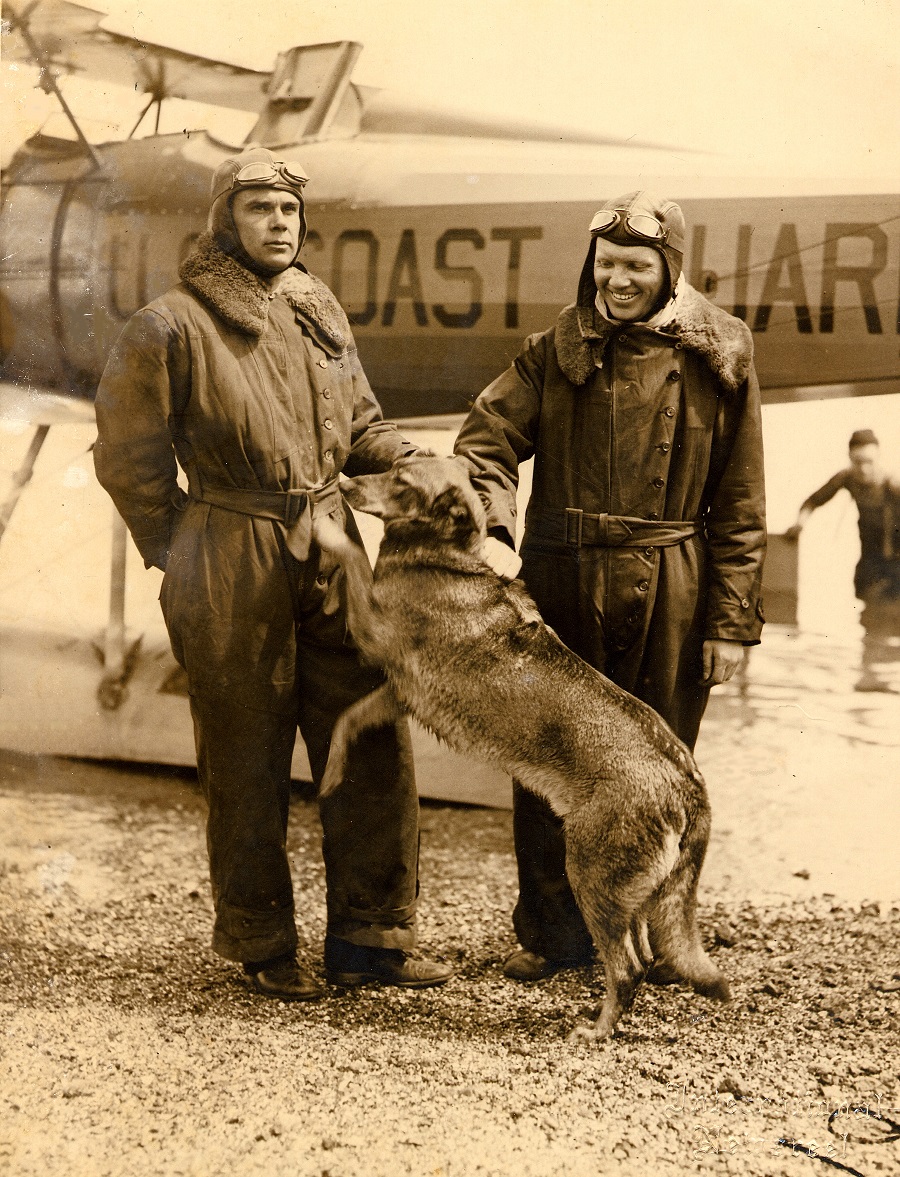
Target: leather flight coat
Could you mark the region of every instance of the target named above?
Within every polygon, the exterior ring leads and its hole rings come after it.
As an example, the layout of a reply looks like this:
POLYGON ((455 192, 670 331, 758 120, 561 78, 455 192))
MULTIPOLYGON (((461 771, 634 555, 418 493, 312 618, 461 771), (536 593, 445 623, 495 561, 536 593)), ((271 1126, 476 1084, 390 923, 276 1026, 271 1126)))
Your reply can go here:
POLYGON ((460 433, 456 449, 477 467, 473 482, 485 502, 489 530, 514 542, 518 464, 534 457, 533 486, 524 528, 522 576, 547 622, 583 658, 655 708, 687 743, 693 745, 709 691, 700 686, 703 641, 709 637, 756 644, 763 622, 760 587, 765 541, 765 511, 759 390, 752 364, 752 339, 747 327, 687 286, 674 321, 663 329, 603 319, 588 307, 568 306, 550 330, 529 337, 516 361, 480 395, 460 433))
MULTIPOLYGON (((146 563, 165 569, 161 601, 176 657, 186 668, 193 693, 219 694, 260 710, 294 711, 294 616, 282 546, 303 563, 310 555, 310 524, 313 511, 342 514, 336 476, 380 472, 414 449, 382 415, 359 361, 347 318, 323 282, 295 267, 287 272, 275 297, 256 277, 218 249, 207 233, 181 268, 181 283, 137 313, 126 326, 110 355, 96 398, 99 437, 94 453, 96 473, 124 518, 146 563), (189 475, 189 495, 177 483, 178 463, 189 475)), ((333 560, 322 574, 333 581, 333 560)))

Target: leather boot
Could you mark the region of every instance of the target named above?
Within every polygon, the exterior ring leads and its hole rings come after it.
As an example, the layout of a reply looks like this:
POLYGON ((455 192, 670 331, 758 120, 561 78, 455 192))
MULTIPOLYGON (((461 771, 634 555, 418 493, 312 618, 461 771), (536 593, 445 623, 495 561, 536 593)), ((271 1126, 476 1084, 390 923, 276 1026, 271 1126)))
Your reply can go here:
POLYGON ((345 988, 354 987, 373 981, 406 988, 423 988, 442 985, 454 975, 453 967, 436 961, 413 959, 400 949, 356 945, 334 937, 327 937, 325 948, 326 977, 329 983, 345 988))
POLYGON ((275 957, 269 961, 244 963, 244 971, 250 975, 257 991, 264 995, 277 998, 283 1001, 309 1001, 321 999, 325 995, 325 991, 309 973, 301 967, 295 955, 275 957))

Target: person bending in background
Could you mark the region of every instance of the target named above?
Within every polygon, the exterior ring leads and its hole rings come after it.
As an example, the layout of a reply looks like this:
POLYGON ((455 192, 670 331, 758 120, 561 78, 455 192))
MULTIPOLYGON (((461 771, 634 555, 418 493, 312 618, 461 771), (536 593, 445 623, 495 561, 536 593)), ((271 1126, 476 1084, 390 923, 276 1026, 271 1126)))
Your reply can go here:
MULTIPOLYGON (((522 577, 547 623, 582 658, 656 710, 692 749, 712 685, 728 681, 743 661, 744 647, 758 642, 763 622, 760 593, 765 527, 760 401, 748 327, 695 292, 682 277, 685 225, 680 206, 639 190, 604 204, 594 217, 574 305, 566 307, 550 330, 530 336, 515 362, 479 396, 459 435, 455 451, 474 465, 473 483, 485 503, 489 532, 484 554, 500 576, 512 577, 519 567, 514 545, 518 465, 534 456, 534 474, 522 548, 522 577)), ((537 980, 591 958, 592 942, 566 879, 562 822, 541 799, 514 782, 514 831, 520 890, 513 921, 522 948, 506 960, 504 973, 519 980, 537 980)))
POLYGON ((878 439, 870 428, 854 431, 849 441, 849 466, 839 471, 804 501, 799 510, 796 523, 785 532, 786 539, 797 540, 809 516, 843 490, 848 491, 857 506, 861 554, 854 573, 854 593, 864 606, 860 621, 864 628, 862 673, 855 689, 859 691, 891 691, 874 668, 889 657, 888 642, 900 635, 900 480, 887 474, 882 466, 878 439))
MULTIPOLYGON (((299 725, 317 784, 327 761, 331 730, 339 713, 381 683, 381 675, 362 665, 348 634, 340 568, 311 538, 311 517, 330 514, 359 543, 353 517, 343 509, 337 475, 380 472, 416 449, 384 420, 360 365, 347 318, 331 291, 297 261, 306 231, 302 170, 260 148, 223 161, 213 176, 208 228, 180 269, 181 283, 132 317, 110 355, 96 398, 99 439, 94 451, 97 475, 125 520, 146 564, 165 570, 160 600, 175 656, 187 674, 200 780, 209 808, 207 834, 214 909, 213 950, 241 964, 261 993, 288 1001, 322 997, 321 985, 298 962, 293 889, 286 844, 292 753, 299 725), (176 459, 189 478, 187 494, 178 486, 176 459)), ((440 963, 414 959, 419 812, 407 728, 401 723, 368 733, 355 744, 344 785, 320 805, 327 890, 326 975, 331 982, 348 987, 372 980, 414 988, 444 983, 453 971, 440 963)))

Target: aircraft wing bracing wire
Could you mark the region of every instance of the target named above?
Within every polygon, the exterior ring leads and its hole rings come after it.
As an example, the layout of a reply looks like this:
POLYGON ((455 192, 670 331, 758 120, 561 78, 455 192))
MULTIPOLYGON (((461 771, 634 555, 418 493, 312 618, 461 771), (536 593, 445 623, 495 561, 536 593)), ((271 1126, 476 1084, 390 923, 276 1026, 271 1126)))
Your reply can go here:
POLYGON ((5 3, 3 25, 3 55, 7 60, 40 66, 31 43, 36 43, 49 68, 56 74, 78 74, 150 94, 153 101, 172 98, 259 113, 265 101, 265 89, 271 75, 269 71, 259 71, 121 35, 101 27, 106 14, 65 0, 39 0, 32 5, 5 3))

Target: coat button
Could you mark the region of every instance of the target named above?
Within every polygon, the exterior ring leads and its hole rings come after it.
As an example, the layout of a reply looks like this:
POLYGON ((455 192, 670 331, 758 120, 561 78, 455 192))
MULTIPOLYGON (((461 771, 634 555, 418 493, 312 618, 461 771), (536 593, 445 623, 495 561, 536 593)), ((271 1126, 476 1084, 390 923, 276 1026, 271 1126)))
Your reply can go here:
POLYGON ((667 378, 668 381, 673 382, 680 380, 680 372, 677 370, 673 370, 668 373, 667 378))
POLYGON ((671 406, 667 406, 663 409, 663 413, 666 417, 670 418, 674 416, 675 412, 674 408, 671 406))
POLYGON ((327 388, 322 390, 322 396, 326 399, 331 399, 332 395, 331 390, 327 388))
POLYGON ((743 598, 740 603, 742 608, 749 608, 750 604, 749 599, 743 598))
POLYGON ((653 486, 657 488, 661 488, 665 485, 664 478, 658 477, 653 480, 653 486))
POLYGON ((669 452, 670 448, 670 443, 666 442, 662 442, 658 447, 661 451, 661 452, 665 453, 669 452))
POLYGON ((318 366, 323 369, 327 368, 327 363, 325 360, 321 360, 319 361, 318 362, 318 366))
POLYGON ((649 581, 645 580, 641 580, 636 587, 642 592, 646 592, 649 588, 649 581))
POLYGON ((649 546, 644 549, 644 553, 646 557, 653 557, 655 548, 649 546))
POLYGON ((683 350, 683 345, 681 342, 677 342, 674 346, 674 349, 677 351, 683 350))
POLYGON ((660 516, 658 512, 649 512, 647 518, 652 521, 656 521, 660 519, 660 516))
POLYGON ((325 574, 321 573, 316 576, 316 583, 321 586, 327 584, 328 578, 325 574))
POLYGON ((329 462, 333 460, 333 452, 330 448, 324 451, 324 459, 329 462))
POLYGON ((619 343, 623 343, 627 342, 627 338, 628 338, 625 334, 621 334, 618 338, 619 343))
POLYGON ((333 422, 329 419, 324 419, 323 424, 324 428, 331 430, 333 427, 333 422))

